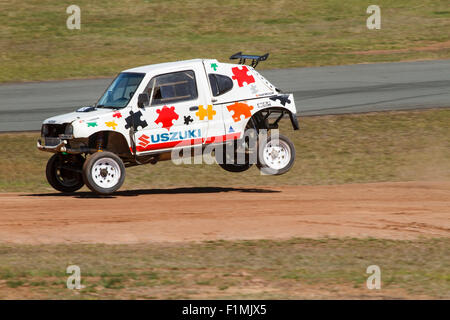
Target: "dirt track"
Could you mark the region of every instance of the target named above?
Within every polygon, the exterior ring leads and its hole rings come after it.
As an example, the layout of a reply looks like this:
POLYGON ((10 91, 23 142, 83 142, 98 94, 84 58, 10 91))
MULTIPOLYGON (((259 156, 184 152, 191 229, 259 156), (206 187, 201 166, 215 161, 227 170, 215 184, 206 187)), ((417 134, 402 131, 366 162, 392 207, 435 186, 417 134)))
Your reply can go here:
POLYGON ((402 183, 383 183, 323 186, 307 186, 248 188, 197 188, 155 189, 120 192, 109 198, 98 198, 89 193, 78 193, 70 196, 58 194, 0 194, 0 242, 21 243, 130 243, 154 241, 178 241, 232 239, 250 239, 304 237, 372 237, 398 239, 413 239, 419 237, 450 237, 450 182, 406 182, 402 183))

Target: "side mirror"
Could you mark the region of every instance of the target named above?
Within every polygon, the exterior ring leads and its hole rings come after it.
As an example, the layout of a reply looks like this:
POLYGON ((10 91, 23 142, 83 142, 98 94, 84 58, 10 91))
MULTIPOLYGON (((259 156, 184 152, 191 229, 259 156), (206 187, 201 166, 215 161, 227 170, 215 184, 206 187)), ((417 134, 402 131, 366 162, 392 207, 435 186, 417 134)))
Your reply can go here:
POLYGON ((138 101, 137 103, 139 108, 143 108, 149 106, 149 97, 147 93, 140 93, 138 97, 138 101))

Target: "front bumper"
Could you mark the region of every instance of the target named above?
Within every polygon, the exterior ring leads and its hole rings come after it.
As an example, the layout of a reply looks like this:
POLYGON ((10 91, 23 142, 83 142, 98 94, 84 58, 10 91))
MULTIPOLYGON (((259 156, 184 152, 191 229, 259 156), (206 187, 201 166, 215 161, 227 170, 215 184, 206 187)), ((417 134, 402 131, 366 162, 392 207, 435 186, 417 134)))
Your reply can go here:
POLYGON ((37 148, 42 151, 50 152, 55 153, 61 152, 65 152, 67 151, 66 148, 67 140, 62 140, 56 145, 49 146, 45 145, 46 146, 42 145, 41 139, 38 139, 37 144, 37 148))
POLYGON ((57 153, 61 152, 62 153, 72 154, 93 153, 97 152, 97 150, 84 146, 77 145, 75 148, 70 145, 68 145, 68 141, 65 139, 58 139, 52 138, 51 142, 56 142, 56 143, 48 145, 47 144, 43 145, 41 139, 38 139, 37 143, 37 147, 39 150, 48 152, 57 153))

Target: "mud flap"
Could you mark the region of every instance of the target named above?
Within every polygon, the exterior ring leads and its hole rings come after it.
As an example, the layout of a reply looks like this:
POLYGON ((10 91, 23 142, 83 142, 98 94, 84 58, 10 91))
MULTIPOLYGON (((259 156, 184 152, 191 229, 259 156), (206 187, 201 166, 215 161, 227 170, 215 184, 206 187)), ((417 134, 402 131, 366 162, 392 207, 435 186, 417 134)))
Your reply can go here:
POLYGON ((289 116, 294 130, 299 130, 299 126, 298 119, 296 115, 297 114, 295 114, 291 112, 289 112, 289 116))

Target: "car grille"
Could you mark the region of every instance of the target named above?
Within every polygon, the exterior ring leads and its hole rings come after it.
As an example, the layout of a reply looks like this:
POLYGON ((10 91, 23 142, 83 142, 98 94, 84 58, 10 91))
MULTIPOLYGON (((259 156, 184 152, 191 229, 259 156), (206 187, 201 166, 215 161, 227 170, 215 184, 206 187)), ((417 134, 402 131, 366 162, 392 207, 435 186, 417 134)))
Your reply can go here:
POLYGON ((45 138, 44 142, 45 140, 45 146, 56 146, 61 143, 61 139, 60 138, 50 137, 45 137, 44 140, 45 138))
POLYGON ((66 124, 44 124, 41 129, 41 135, 47 137, 57 137, 61 134, 64 134, 65 132, 65 128, 66 124))

